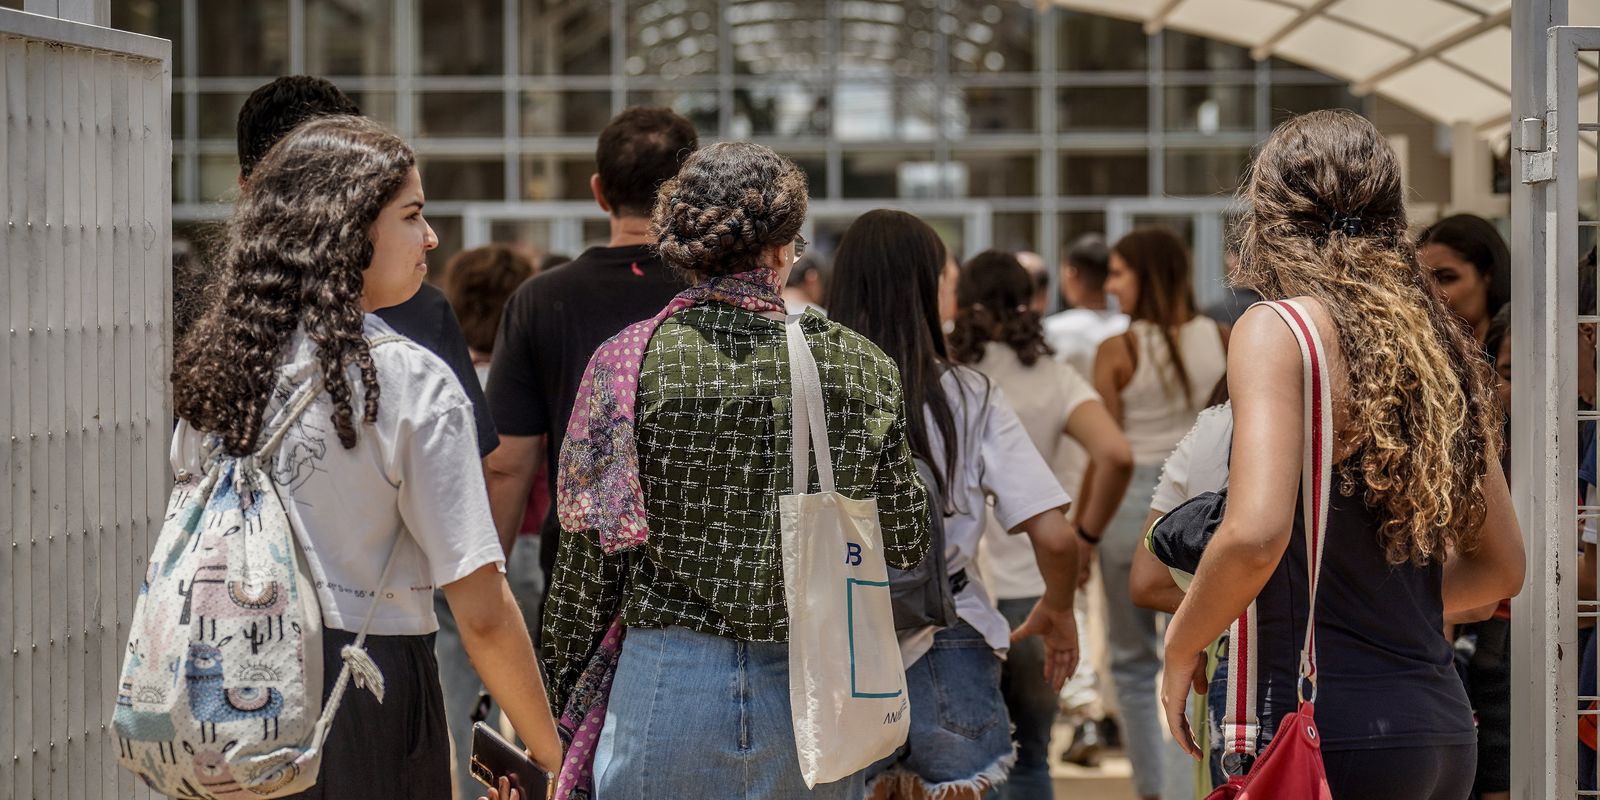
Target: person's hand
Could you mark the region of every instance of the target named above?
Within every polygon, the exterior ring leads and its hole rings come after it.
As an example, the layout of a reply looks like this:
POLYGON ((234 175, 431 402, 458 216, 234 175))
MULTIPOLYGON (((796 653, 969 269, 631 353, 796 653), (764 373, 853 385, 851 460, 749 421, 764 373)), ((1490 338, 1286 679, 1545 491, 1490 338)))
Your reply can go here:
POLYGON ((1015 643, 1028 636, 1037 635, 1042 638, 1045 648, 1044 678, 1058 693, 1065 683, 1075 673, 1079 658, 1078 632, 1072 606, 1069 602, 1065 608, 1049 604, 1041 598, 1022 625, 1015 629, 1011 637, 1011 642, 1015 643))
POLYGON ((1190 655, 1178 654, 1168 650, 1166 655, 1161 686, 1161 700, 1168 728, 1176 742, 1194 759, 1200 760, 1204 757, 1197 744, 1186 715, 1190 689, 1203 695, 1207 692, 1206 667, 1206 656, 1204 652, 1190 655))
POLYGON ((480 796, 478 800, 521 800, 520 793, 518 790, 512 788, 507 777, 501 777, 498 782, 498 787, 488 787, 486 796, 480 796))

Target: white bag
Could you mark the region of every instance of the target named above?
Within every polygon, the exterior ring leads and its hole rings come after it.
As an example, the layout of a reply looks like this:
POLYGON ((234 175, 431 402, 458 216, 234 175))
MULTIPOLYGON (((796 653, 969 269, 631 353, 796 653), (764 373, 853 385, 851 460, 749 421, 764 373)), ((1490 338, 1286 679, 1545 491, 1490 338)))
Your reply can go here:
POLYGON ((908 698, 904 669, 895 632, 889 583, 876 500, 855 500, 836 492, 817 367, 795 315, 786 320, 791 382, 794 494, 780 497, 782 556, 789 621, 790 700, 799 764, 807 787, 847 778, 895 752, 906 740, 909 729, 908 698), (810 451, 816 450, 820 492, 808 495, 810 451))

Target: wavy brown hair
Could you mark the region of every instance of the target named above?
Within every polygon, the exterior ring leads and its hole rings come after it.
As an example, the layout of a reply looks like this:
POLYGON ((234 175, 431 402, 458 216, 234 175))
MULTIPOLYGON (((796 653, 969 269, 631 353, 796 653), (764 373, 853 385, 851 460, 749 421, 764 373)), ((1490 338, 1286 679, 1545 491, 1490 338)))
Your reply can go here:
POLYGON ((344 448, 354 448, 357 437, 348 367, 357 367, 363 388, 363 421, 376 421, 380 386, 363 329, 363 273, 374 256, 369 231, 381 211, 401 189, 416 161, 407 144, 364 117, 329 116, 308 121, 274 146, 254 171, 230 220, 218 281, 206 310, 177 348, 172 379, 177 414, 200 431, 220 434, 226 452, 241 456, 255 451, 286 343, 299 325, 315 346, 324 384, 333 401, 332 421, 344 448))
MULTIPOLYGON (((1182 240, 1168 228, 1153 226, 1137 229, 1121 237, 1111 248, 1111 252, 1121 258, 1138 278, 1139 290, 1135 308, 1125 310, 1133 320, 1148 321, 1159 331, 1179 387, 1191 409, 1197 407, 1177 337, 1178 330, 1196 316, 1189 254, 1182 240)), ((1171 389, 1162 374, 1164 389, 1171 389)), ((1135 341, 1130 333, 1127 341, 1135 341)))
POLYGON ((1498 458, 1501 419, 1486 358, 1450 311, 1419 263, 1407 234, 1400 166, 1392 149, 1369 120, 1348 111, 1316 111, 1283 122, 1264 145, 1241 192, 1249 208, 1241 223, 1241 268, 1235 282, 1269 297, 1316 297, 1333 319, 1347 367, 1349 422, 1339 435, 1354 452, 1340 467, 1344 492, 1362 491, 1367 504, 1381 510, 1380 539, 1391 564, 1443 563, 1451 549, 1473 549, 1486 512, 1481 485, 1491 460, 1498 458))
POLYGON ((792 161, 763 146, 744 142, 725 142, 699 149, 685 161, 678 174, 661 185, 652 218, 652 231, 657 238, 657 248, 665 262, 695 282, 759 268, 763 249, 789 243, 798 236, 808 208, 808 193, 805 176, 792 161))
POLYGON ((972 257, 961 270, 956 289, 958 309, 953 330, 948 339, 952 357, 959 362, 975 364, 982 360, 987 342, 998 342, 1011 348, 1025 366, 1033 366, 1039 359, 1053 352, 1046 342, 1040 315, 1029 306, 1034 290, 1034 281, 1015 256, 1002 251, 986 250, 972 257))

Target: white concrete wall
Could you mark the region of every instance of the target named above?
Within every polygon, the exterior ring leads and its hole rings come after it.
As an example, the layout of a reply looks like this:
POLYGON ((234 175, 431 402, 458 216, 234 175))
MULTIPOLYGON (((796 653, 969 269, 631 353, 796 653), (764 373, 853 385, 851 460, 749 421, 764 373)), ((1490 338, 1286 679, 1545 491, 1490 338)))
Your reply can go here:
POLYGON ((0 798, 130 798, 150 795, 117 766, 109 721, 137 582, 161 520, 169 485, 165 454, 170 428, 170 45, 163 41, 0 8, 0 209, 4 227, 0 229, 0 798))

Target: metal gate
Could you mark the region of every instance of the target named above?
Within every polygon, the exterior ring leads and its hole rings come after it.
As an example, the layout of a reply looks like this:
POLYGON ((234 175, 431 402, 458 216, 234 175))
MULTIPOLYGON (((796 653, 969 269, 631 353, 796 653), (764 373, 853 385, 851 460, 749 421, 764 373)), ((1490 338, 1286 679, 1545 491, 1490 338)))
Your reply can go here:
POLYGON ((166 41, 0 8, 0 198, 5 216, 0 241, 0 649, 0 799, 148 798, 148 791, 117 767, 109 724, 133 602, 171 483, 165 456, 172 421, 168 397, 170 294, 170 44, 166 41))

